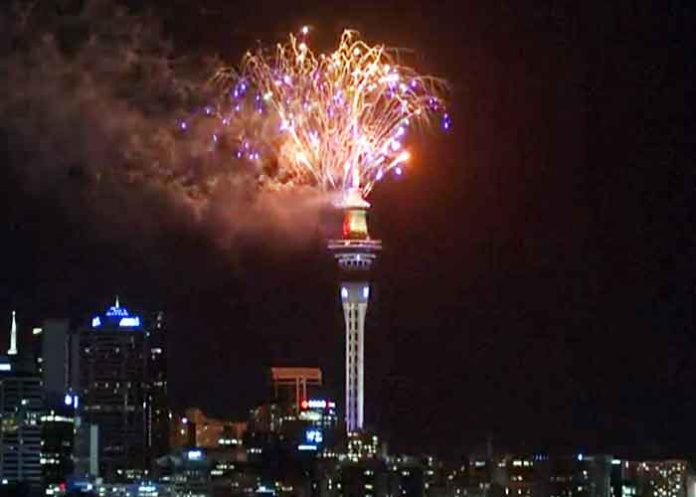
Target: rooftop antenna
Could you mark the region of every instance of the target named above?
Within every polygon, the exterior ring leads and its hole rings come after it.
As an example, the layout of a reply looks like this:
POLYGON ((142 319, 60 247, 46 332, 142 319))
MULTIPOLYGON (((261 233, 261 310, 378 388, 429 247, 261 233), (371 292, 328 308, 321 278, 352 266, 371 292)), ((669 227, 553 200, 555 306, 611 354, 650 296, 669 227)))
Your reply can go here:
POLYGON ((17 350, 17 330, 16 315, 16 311, 12 310, 12 314, 11 332, 10 339, 10 347, 7 353, 9 355, 17 355, 18 351, 17 350))

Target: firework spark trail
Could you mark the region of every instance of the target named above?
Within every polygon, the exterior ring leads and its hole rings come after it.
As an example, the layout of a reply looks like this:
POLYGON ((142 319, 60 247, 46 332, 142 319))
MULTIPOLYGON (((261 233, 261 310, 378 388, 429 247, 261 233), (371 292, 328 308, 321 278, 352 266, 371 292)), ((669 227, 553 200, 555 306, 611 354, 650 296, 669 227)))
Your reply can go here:
POLYGON ((337 50, 329 54, 315 54, 307 44, 307 31, 304 27, 299 38, 291 34, 287 43, 277 45, 274 50, 260 49, 245 56, 239 72, 228 69, 219 72, 216 80, 224 82, 226 97, 206 110, 206 114, 214 114, 223 125, 212 134, 217 143, 231 121, 236 121, 234 140, 237 144, 236 157, 254 161, 260 161, 260 154, 271 153, 277 162, 276 177, 286 184, 316 186, 325 191, 358 191, 364 199, 387 172, 395 171, 398 175, 409 158, 404 141, 410 129, 431 124, 436 116, 441 117, 443 129, 448 130, 452 124, 441 100, 447 85, 440 79, 420 75, 413 69, 398 63, 396 52, 381 45, 370 46, 360 39, 357 31, 343 31, 337 50), (251 114, 265 124, 254 126, 257 131, 239 135, 239 121, 252 119, 251 114), (251 112, 243 112, 250 104, 253 108, 251 112))

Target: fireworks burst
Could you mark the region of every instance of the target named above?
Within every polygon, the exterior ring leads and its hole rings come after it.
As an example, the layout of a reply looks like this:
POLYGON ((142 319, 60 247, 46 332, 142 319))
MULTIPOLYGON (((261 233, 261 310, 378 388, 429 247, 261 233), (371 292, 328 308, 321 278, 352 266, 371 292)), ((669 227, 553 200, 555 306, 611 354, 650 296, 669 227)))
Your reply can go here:
POLYGON ((262 49, 246 54, 239 72, 228 69, 219 72, 215 80, 223 84, 225 97, 204 111, 217 117, 220 124, 213 133, 215 143, 223 137, 234 142, 236 158, 260 162, 269 155, 273 157, 275 178, 283 184, 315 186, 325 191, 358 192, 364 199, 387 172, 401 173, 410 156, 404 145, 410 130, 432 124, 435 118, 441 118, 443 130, 450 129, 451 122, 441 99, 447 87, 442 80, 420 75, 412 68, 399 64, 398 52, 381 45, 371 46, 361 40, 355 31, 344 31, 336 50, 328 54, 316 54, 308 47, 308 28, 303 28, 299 36, 290 35, 289 41, 270 50, 262 49))

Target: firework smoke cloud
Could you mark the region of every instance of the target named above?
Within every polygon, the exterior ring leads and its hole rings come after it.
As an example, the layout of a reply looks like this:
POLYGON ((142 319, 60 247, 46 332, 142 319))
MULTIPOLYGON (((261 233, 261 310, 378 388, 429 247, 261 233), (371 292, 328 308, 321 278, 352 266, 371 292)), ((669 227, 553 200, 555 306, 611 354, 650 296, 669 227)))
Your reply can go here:
POLYGON ((42 3, 17 4, 2 11, 2 58, 0 62, 0 129, 12 146, 8 164, 30 188, 60 196, 68 209, 88 209, 110 222, 113 217, 149 230, 163 223, 188 222, 205 228, 226 243, 240 235, 278 231, 302 238, 313 231, 328 193, 355 190, 365 197, 388 172, 400 174, 409 157, 405 141, 410 131, 439 119, 445 129, 451 125, 443 104, 444 82, 421 74, 401 63, 399 53, 381 45, 369 46, 354 31, 345 31, 333 53, 316 54, 309 49, 308 28, 271 50, 263 48, 247 54, 237 69, 226 69, 218 59, 197 54, 177 55, 163 36, 156 17, 134 14, 105 0, 91 0, 73 11, 63 12, 42 3))

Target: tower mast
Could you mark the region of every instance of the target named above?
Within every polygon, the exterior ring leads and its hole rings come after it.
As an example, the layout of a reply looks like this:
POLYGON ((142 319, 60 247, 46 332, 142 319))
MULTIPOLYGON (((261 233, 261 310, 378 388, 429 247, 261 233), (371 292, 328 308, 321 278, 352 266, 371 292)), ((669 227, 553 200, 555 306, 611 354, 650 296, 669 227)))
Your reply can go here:
POLYGON ((10 347, 6 354, 10 355, 17 355, 18 352, 17 347, 17 328, 16 317, 16 313, 13 309, 12 314, 11 330, 10 339, 10 347))

